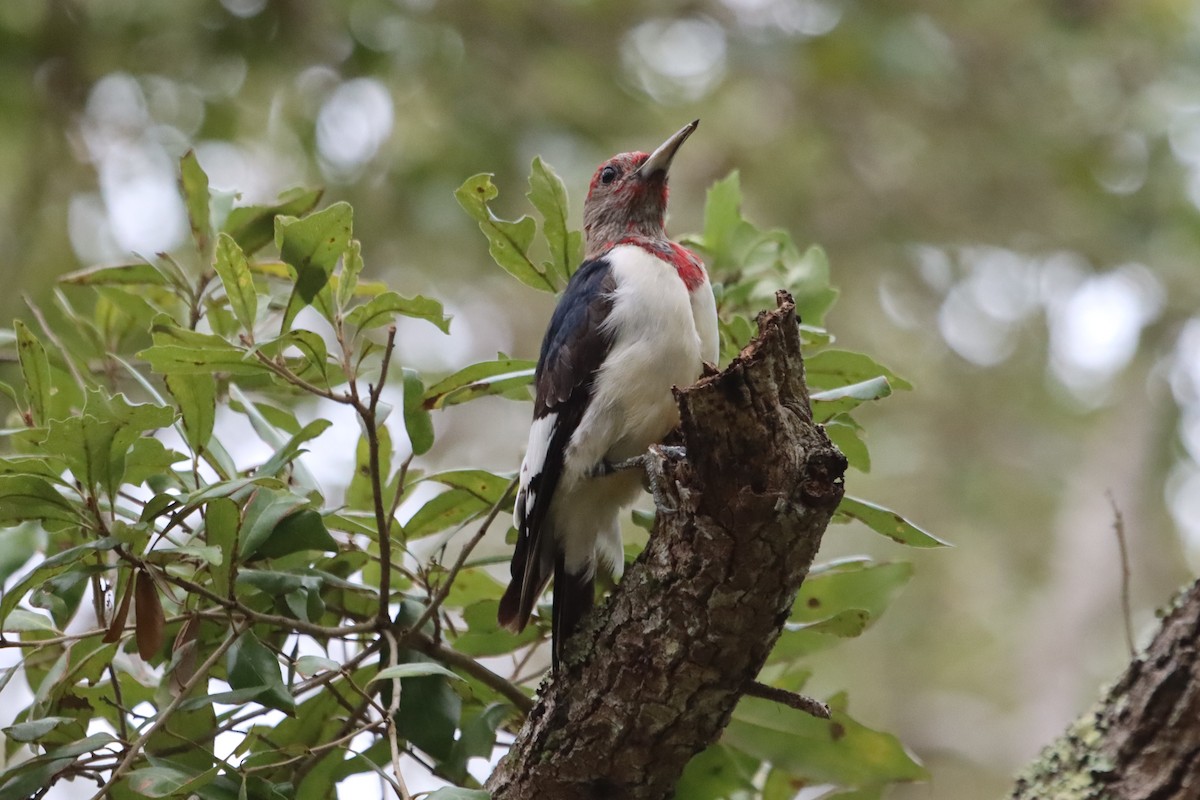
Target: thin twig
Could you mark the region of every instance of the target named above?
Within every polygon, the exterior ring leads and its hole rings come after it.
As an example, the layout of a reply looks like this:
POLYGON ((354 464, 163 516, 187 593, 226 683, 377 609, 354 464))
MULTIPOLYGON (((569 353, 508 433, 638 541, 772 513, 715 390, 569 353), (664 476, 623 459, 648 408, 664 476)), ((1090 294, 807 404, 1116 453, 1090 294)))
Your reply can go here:
POLYGON ((369 469, 379 542, 381 566, 378 615, 381 622, 390 621, 390 595, 392 562, 391 519, 387 517, 384 505, 380 458, 380 449, 377 408, 387 376, 389 364, 395 348, 396 327, 392 324, 389 328, 378 383, 370 388, 368 405, 364 408, 358 399, 355 384, 351 382, 351 391, 357 403, 357 409, 362 420, 368 443, 369 469))
POLYGON ((404 639, 407 644, 449 667, 456 669, 474 678, 503 696, 524 714, 532 710, 534 703, 519 687, 481 664, 474 659, 441 644, 419 631, 410 631, 404 639))
POLYGON ((108 670, 113 690, 115 704, 118 710, 117 718, 118 726, 118 731, 122 740, 127 740, 129 735, 125 711, 126 709, 119 684, 118 675, 114 664, 110 661, 108 666, 108 670))
POLYGON ((831 715, 829 707, 825 704, 810 697, 767 685, 754 680, 747 686, 745 694, 775 702, 803 712, 821 719, 829 719, 831 715))
POLYGON ((279 377, 291 384, 311 394, 345 405, 355 405, 354 399, 350 395, 338 393, 328 389, 324 389, 301 378, 285 366, 272 359, 260 350, 254 350, 254 354, 259 361, 279 377))
POLYGON ((61 354, 67 368, 81 392, 86 393, 88 385, 69 355, 71 351, 66 348, 62 341, 48 324, 44 314, 28 295, 23 295, 24 301, 45 335, 61 354))
MULTIPOLYGON (((316 637, 331 638, 342 638, 350 635, 370 632, 377 629, 376 622, 367 622, 337 627, 324 626, 281 615, 269 614, 256 611, 235 600, 220 596, 203 586, 181 577, 163 573, 163 577, 168 581, 181 587, 189 592, 201 595, 225 608, 227 612, 231 611, 236 612, 256 622, 284 628, 316 637)), ((212 612, 202 612, 198 615, 209 617, 213 616, 212 612)), ((216 615, 223 619, 224 615, 216 615)))
MULTIPOLYGON (((400 752, 396 720, 399 709, 402 681, 398 677, 392 679, 392 690, 388 707, 385 712, 387 727, 387 732, 392 762, 392 767, 396 782, 397 793, 400 800, 412 800, 402 775, 400 765, 400 752)), ((398 662, 398 644, 395 636, 391 630, 383 630, 383 635, 388 639, 389 667, 395 667, 398 662)))
POLYGON ((410 628, 419 632, 436 613, 448 595, 454 582, 470 554, 482 539, 502 508, 517 482, 518 478, 514 478, 494 504, 473 536, 463 547, 437 592, 425 610, 410 628))
POLYGON ((1128 649, 1131 657, 1136 656, 1136 650, 1133 633, 1130 591, 1131 573, 1125 527, 1123 517, 1111 490, 1107 490, 1106 495, 1109 500, 1113 513, 1113 528, 1118 542, 1121 573, 1121 599, 1125 636, 1128 649))
POLYGON ((229 636, 205 660, 168 705, 159 712, 155 719, 137 739, 128 746, 125 756, 113 770, 104 785, 90 800, 102 800, 109 796, 109 792, 129 768, 152 735, 167 723, 175 711, 189 695, 192 689, 202 681, 208 679, 208 672, 239 638, 243 630, 234 624, 229 636))

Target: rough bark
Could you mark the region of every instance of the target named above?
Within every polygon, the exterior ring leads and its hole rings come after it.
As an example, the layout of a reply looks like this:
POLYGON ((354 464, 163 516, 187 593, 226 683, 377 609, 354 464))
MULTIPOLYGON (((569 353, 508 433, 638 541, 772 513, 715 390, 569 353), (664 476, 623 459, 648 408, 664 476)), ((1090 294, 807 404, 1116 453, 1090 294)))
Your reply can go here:
POLYGON ((603 608, 592 614, 571 642, 558 675, 547 683, 509 753, 487 783, 494 800, 622 798, 633 800, 669 797, 689 758, 718 738, 741 694, 757 675, 780 632, 842 492, 846 461, 811 417, 794 305, 781 291, 778 310, 759 315, 759 335, 726 370, 677 393, 686 459, 664 459, 661 487, 675 512, 663 512, 647 547, 603 608))
POLYGON ((1018 780, 1011 797, 1020 800, 1196 800, 1200 793, 1200 581, 1178 596, 1149 647, 1133 661, 1100 704, 1075 722, 1063 737, 1050 745, 1018 780))

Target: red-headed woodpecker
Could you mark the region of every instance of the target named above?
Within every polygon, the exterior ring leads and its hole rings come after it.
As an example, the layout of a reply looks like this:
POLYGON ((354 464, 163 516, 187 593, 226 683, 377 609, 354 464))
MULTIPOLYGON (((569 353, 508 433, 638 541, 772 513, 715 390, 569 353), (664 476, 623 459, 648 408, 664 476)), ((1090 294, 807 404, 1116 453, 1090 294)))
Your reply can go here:
POLYGON ((698 126, 698 120, 683 127, 649 155, 639 152, 617 154, 600 166, 593 177, 584 206, 586 253, 584 262, 572 276, 554 312, 543 341, 536 370, 534 414, 513 517, 519 536, 511 564, 512 580, 499 605, 499 623, 518 631, 526 627, 538 598, 553 576, 552 658, 557 667, 563 644, 592 605, 597 565, 619 577, 624 565, 618 513, 635 499, 642 483, 638 471, 612 469, 613 464, 643 455, 678 424, 678 410, 670 389, 691 384, 701 375, 703 362, 717 362, 719 341, 714 296, 702 260, 667 237, 664 227, 668 170, 677 150, 698 126))

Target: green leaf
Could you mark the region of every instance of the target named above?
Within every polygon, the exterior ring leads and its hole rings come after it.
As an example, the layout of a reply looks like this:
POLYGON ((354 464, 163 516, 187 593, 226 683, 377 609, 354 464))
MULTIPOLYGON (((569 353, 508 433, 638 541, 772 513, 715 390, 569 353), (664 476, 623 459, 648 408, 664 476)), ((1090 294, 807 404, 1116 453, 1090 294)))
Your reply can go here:
POLYGON ((284 491, 260 489, 244 510, 239 555, 240 560, 246 560, 256 555, 260 549, 271 536, 278 524, 286 517, 294 513, 308 503, 307 499, 284 491))
POLYGON ((406 368, 403 369, 404 413, 405 426, 414 455, 421 455, 429 451, 434 442, 434 430, 431 416, 423 401, 425 392, 423 383, 417 371, 406 368))
POLYGON ((295 668, 298 674, 305 677, 310 677, 322 672, 341 670, 341 664, 333 659, 319 656, 310 655, 306 655, 296 659, 295 668))
POLYGON ((837 415, 823 423, 827 434, 832 442, 847 458, 849 465, 863 472, 870 472, 870 457, 866 444, 862 438, 864 431, 849 415, 844 413, 837 415))
POLYGON ((275 525, 266 541, 258 549, 255 555, 268 558, 279 558, 296 552, 307 551, 336 552, 338 548, 337 543, 330 534, 320 513, 312 509, 302 509, 283 518, 275 525))
POLYGON ((323 387, 328 384, 327 377, 328 354, 324 339, 313 330, 295 329, 286 332, 277 338, 260 344, 257 348, 265 355, 272 358, 283 356, 289 369, 298 376, 323 387), (289 354, 292 348, 300 352, 299 356, 289 354))
POLYGON ((278 217, 275 221, 275 241, 283 261, 291 267, 296 282, 282 321, 281 332, 288 331, 297 311, 317 300, 317 295, 325 288, 339 259, 348 248, 352 233, 352 209, 348 203, 340 202, 304 218, 278 217))
POLYGON ((215 421, 217 388, 215 379, 211 373, 184 373, 180 374, 168 374, 165 379, 168 388, 178 405, 181 413, 187 442, 193 453, 199 454, 211 438, 215 421))
POLYGON ((16 320, 14 324, 18 358, 26 387, 26 398, 30 408, 30 415, 35 426, 47 425, 53 387, 48 357, 45 348, 22 321, 16 320))
POLYGON ((551 167, 543 162, 540 157, 535 157, 532 162, 527 197, 543 218, 542 232, 551 256, 550 261, 542 266, 546 274, 556 276, 556 281, 564 285, 581 261, 582 257, 582 234, 578 231, 570 231, 567 225, 568 215, 568 196, 563 181, 551 167))
POLYGON ((184 198, 193 237, 199 251, 206 252, 211 234, 209 180, 199 164, 194 151, 188 150, 181 159, 180 165, 181 177, 180 183, 184 198))
MULTIPOLYGON (((460 697, 451 687, 445 676, 438 674, 401 678, 400 707, 396 718, 399 735, 440 761, 450 757, 453 748, 461 714, 462 702, 460 697)), ((402 651, 398 660, 402 662, 424 662, 429 660, 423 655, 410 651, 402 651)), ((381 687, 390 687, 391 683, 383 682, 381 687)))
POLYGON ((45 479, 38 476, 18 474, 0 474, 0 526, 10 526, 26 520, 57 521, 76 524, 82 517, 82 511, 64 497, 45 479))
POLYGON ((228 234, 222 232, 218 239, 213 266, 221 281, 233 312, 239 322, 246 331, 252 333, 256 322, 258 298, 247 258, 235 239, 228 234))
POLYGON ((25 798, 34 796, 52 783, 54 778, 64 769, 74 762, 77 756, 100 749, 116 741, 112 735, 107 733, 98 733, 26 760, 4 773, 7 778, 0 786, 0 798, 25 798))
POLYGON ((400 664, 383 669, 372 678, 371 682, 431 675, 443 675, 458 680, 463 680, 458 675, 440 664, 433 662, 411 662, 413 663, 400 664))
POLYGON ((3 630, 13 632, 26 632, 43 631, 55 634, 59 634, 59 630, 55 625, 53 620, 40 613, 32 612, 21 609, 14 609, 8 616, 3 625, 3 630))
POLYGON ((455 786, 445 786, 430 794, 425 795, 425 800, 492 800, 492 794, 483 789, 465 789, 455 786))
POLYGON ((9 615, 24 596, 32 589, 53 578, 73 566, 84 557, 95 552, 111 550, 120 543, 115 537, 106 537, 70 548, 44 560, 0 596, 0 627, 5 623, 9 615))
POLYGON ((336 304, 339 309, 345 309, 354 297, 359 277, 364 266, 361 251, 361 243, 356 240, 351 240, 342 261, 342 268, 339 274, 336 292, 336 304))
POLYGON ((266 706, 291 714, 295 712, 295 701, 283 681, 280 665, 275 655, 256 638, 253 633, 245 632, 227 653, 227 670, 229 686, 233 689, 259 689, 255 699, 266 706))
MULTIPOLYGON (((202 697, 199 702, 186 708, 179 708, 166 719, 165 724, 152 733, 147 743, 145 751, 151 766, 169 766, 197 773, 197 780, 202 783, 206 782, 206 774, 216 761, 209 747, 200 746, 180 747, 180 742, 198 743, 209 742, 212 733, 217 727, 215 711, 211 702, 204 702, 202 697)), ((180 797, 190 797, 187 792, 180 797)))
POLYGON ((722 743, 813 783, 830 783, 845 787, 871 787, 897 781, 914 781, 928 779, 927 771, 913 760, 894 736, 869 729, 855 721, 842 711, 834 709, 831 719, 824 720, 763 699, 742 697, 722 738, 722 743))
MULTIPOLYGON (((457 487, 436 496, 425 503, 410 519, 404 527, 407 537, 411 539, 419 538, 441 531, 465 521, 489 509, 499 498, 499 494, 508 484, 507 480, 500 479, 504 483, 495 494, 479 494, 479 487, 462 488, 457 487), (488 500, 489 495, 494 499, 488 500)), ((493 484, 487 491, 495 488, 493 484)))
POLYGON ((527 253, 536 232, 536 224, 531 217, 524 216, 515 221, 502 220, 493 214, 487 204, 499 194, 490 174, 479 174, 470 178, 456 190, 455 196, 462 208, 476 221, 489 242, 489 253, 497 264, 516 278, 530 287, 544 291, 555 292, 558 287, 556 281, 533 263, 527 253))
POLYGON ((846 522, 850 520, 858 520, 871 529, 899 543, 915 547, 930 547, 949 546, 949 543, 917 527, 894 511, 858 498, 847 496, 843 497, 833 518, 833 522, 846 522))
POLYGON ((815 393, 810 396, 813 406, 813 414, 815 422, 822 423, 847 412, 866 402, 890 396, 892 392, 891 386, 886 377, 880 376, 859 383, 815 393))
POLYGON ((738 266, 738 258, 735 242, 741 229, 745 226, 740 210, 742 199, 739 173, 735 170, 724 178, 713 183, 707 191, 704 215, 704 230, 702 245, 712 258, 711 269, 715 272, 738 266))
MULTIPOLYGON (((346 505, 353 509, 373 511, 373 490, 370 463, 370 450, 368 438, 363 434, 356 443, 355 468, 345 498, 346 505)), ((389 428, 385 426, 377 426, 379 472, 381 481, 386 480, 391 471, 391 458, 393 450, 389 428)), ((395 490, 395 486, 389 486, 385 488, 386 496, 392 496, 395 490)))
POLYGON ((541 635, 534 625, 528 626, 519 634, 514 634, 507 629, 500 627, 497 618, 499 604, 497 599, 486 599, 467 606, 463 611, 464 623, 467 629, 454 640, 455 649, 462 653, 476 658, 510 653, 538 639, 541 635))
POLYGON ((277 215, 302 216, 315 208, 322 196, 323 190, 295 190, 280 196, 279 202, 273 205, 240 207, 232 209, 223 226, 223 231, 231 236, 248 257, 272 241, 274 234, 274 220, 277 215))
POLYGON ((25 722, 8 726, 0 730, 6 737, 14 741, 23 742, 31 742, 38 741, 61 723, 71 721, 72 717, 58 716, 53 716, 25 722))
POLYGON ((897 591, 908 582, 914 572, 912 564, 905 562, 875 562, 867 558, 859 557, 814 566, 805 580, 799 592, 790 617, 793 621, 812 622, 848 609, 864 609, 873 620, 882 614, 897 591))
POLYGON ((345 322, 358 328, 367 329, 392 324, 397 314, 413 318, 429 321, 445 333, 449 333, 450 317, 446 316, 442 305, 439 301, 419 295, 412 298, 405 298, 395 292, 389 291, 375 297, 366 303, 355 308, 346 315, 345 322))
POLYGON ((452 755, 440 765, 449 779, 457 783, 464 783, 468 778, 467 766, 470 758, 490 758, 495 745, 497 729, 511 716, 511 706, 505 703, 491 703, 474 714, 464 714, 460 728, 460 734, 454 745, 452 755))
POLYGON ((71 272, 58 278, 58 283, 83 286, 166 286, 171 284, 168 278, 154 265, 145 261, 113 266, 97 266, 71 272))
POLYGON ((805 358, 805 374, 808 387, 815 389, 835 389, 861 383, 882 376, 893 388, 907 390, 912 388, 911 384, 876 362, 866 354, 850 351, 830 349, 805 358))
POLYGON ((421 401, 425 409, 439 409, 488 395, 499 395, 528 399, 528 393, 525 389, 533 380, 536 362, 522 359, 500 358, 495 360, 476 363, 461 369, 427 389, 421 401))
POLYGON ((246 350, 232 345, 221 337, 188 330, 160 320, 151 329, 154 345, 137 353, 138 357, 146 360, 153 371, 161 374, 184 373, 226 373, 232 375, 252 375, 264 373, 268 368, 249 355, 246 350))
POLYGON ((240 511, 236 503, 226 496, 209 500, 205 509, 205 541, 210 545, 219 547, 223 553, 231 554, 218 564, 210 565, 209 571, 212 577, 213 591, 222 597, 228 597, 230 588, 230 577, 234 559, 232 555, 235 551, 234 546, 238 539, 240 526, 240 511))
POLYGON ((167 766, 150 766, 131 771, 126 778, 129 787, 140 796, 158 798, 177 796, 186 797, 188 793, 195 792, 215 779, 217 772, 215 768, 202 773, 194 773, 167 766))
POLYGON ((149 482, 161 481, 172 475, 172 466, 189 458, 184 454, 168 449, 157 439, 145 436, 136 439, 127 454, 123 482, 134 486, 149 482))
POLYGON ((332 422, 328 419, 318 418, 304 426, 301 430, 294 434, 265 462, 255 470, 255 475, 270 476, 278 476, 287 465, 307 450, 302 449, 302 445, 318 437, 332 426, 332 422))
POLYGON ((425 800, 491 800, 491 794, 485 790, 477 790, 458 787, 442 787, 426 796, 425 800))
POLYGON ((718 743, 700 752, 689 761, 675 789, 675 796, 692 800, 721 800, 754 790, 753 777, 761 764, 758 760, 718 743))
POLYGON ((57 453, 78 480, 91 490, 100 487, 113 497, 125 476, 126 458, 135 440, 143 434, 169 426, 175 421, 175 411, 170 407, 152 404, 130 404, 122 394, 108 397, 98 390, 91 390, 87 394, 82 415, 50 422, 43 447, 49 452, 57 453))
POLYGON ((480 567, 467 567, 458 573, 445 600, 445 605, 452 608, 464 608, 482 600, 494 600, 500 597, 504 589, 503 585, 496 580, 484 569, 480 567))
POLYGON ((794 258, 794 247, 788 237, 788 242, 790 246, 785 263, 785 282, 793 293, 796 304, 797 315, 799 319, 811 325, 821 325, 828 310, 832 307, 838 295, 838 290, 829 285, 829 268, 828 259, 823 249, 815 245, 809 247, 801 258, 794 258))
POLYGON ((421 477, 419 481, 434 481, 453 488, 464 490, 489 507, 498 501, 511 483, 512 476, 505 477, 483 470, 466 469, 436 473, 421 477))

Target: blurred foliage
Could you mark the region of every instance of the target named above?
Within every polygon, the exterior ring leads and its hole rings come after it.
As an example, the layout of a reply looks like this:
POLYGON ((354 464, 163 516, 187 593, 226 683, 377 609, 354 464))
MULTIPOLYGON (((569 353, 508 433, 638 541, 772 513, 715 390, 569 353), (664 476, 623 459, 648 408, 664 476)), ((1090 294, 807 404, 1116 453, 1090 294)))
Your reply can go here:
MULTIPOLYGON (((870 352, 921 386, 921 393, 860 410, 871 431, 870 473, 851 473, 850 490, 902 509, 957 544, 955 551, 914 554, 920 568, 888 625, 826 655, 839 668, 814 676, 818 692, 850 687, 866 722, 898 732, 939 778, 919 796, 939 800, 1002 792, 1012 771, 1066 724, 1124 662, 1110 490, 1131 538, 1136 630, 1196 563, 1200 528, 1200 285, 1197 210, 1200 163, 1195 3, 1187 0, 1019 0, 1008 4, 922 0, 900 4, 821 0, 704 0, 649 6, 624 0, 362 0, 326 3, 310 0, 5 0, 0 6, 0 265, 10 290, 0 294, 5 318, 28 317, 20 292, 47 307, 55 277, 91 263, 119 264, 179 248, 190 236, 185 207, 174 190, 177 159, 193 145, 225 212, 238 190, 243 204, 268 204, 293 185, 325 185, 329 200, 353 203, 356 235, 399 296, 436 295, 458 316, 454 350, 415 329, 400 344, 401 361, 443 370, 509 353, 515 362, 533 355, 549 309, 491 270, 481 247, 466 248, 476 223, 455 208, 454 191, 467 176, 495 169, 499 187, 517 187, 536 153, 557 166, 575 197, 596 164, 615 151, 645 148, 689 118, 704 120, 673 170, 672 212, 677 230, 701 228, 704 187, 738 169, 750 216, 824 246, 843 296, 829 318, 843 348, 870 352)), ((519 458, 522 418, 485 399, 439 419, 438 440, 467 446, 472 462, 510 471, 519 458)), ((852 526, 827 539, 828 557, 883 550, 852 526)), ((421 422, 420 384, 405 373, 404 417, 421 422)), ((863 438, 855 426, 831 419, 831 432, 848 452, 863 438)), ((510 188, 495 201, 500 218, 519 217, 520 192, 510 188)), ((264 246, 274 233, 263 217, 246 221, 264 246)))

